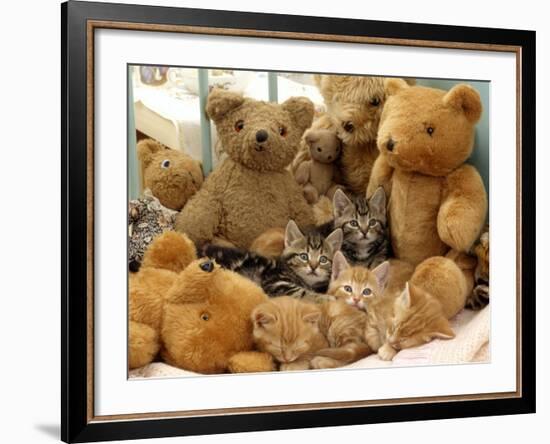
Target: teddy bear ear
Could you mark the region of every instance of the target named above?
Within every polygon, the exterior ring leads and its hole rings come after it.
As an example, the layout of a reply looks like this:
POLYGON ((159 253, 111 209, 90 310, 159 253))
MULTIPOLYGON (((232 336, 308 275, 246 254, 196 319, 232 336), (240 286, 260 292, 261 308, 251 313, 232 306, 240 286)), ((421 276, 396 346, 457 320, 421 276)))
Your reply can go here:
POLYGON ((311 126, 314 115, 314 105, 310 100, 304 97, 292 97, 282 103, 282 108, 289 113, 295 126, 301 135, 307 129, 311 126))
POLYGON ((475 123, 480 119, 482 111, 482 106, 480 96, 477 90, 466 84, 458 84, 448 91, 444 97, 443 102, 455 108, 463 111, 466 117, 471 123, 475 123))
POLYGON ((206 111, 209 117, 215 121, 219 121, 222 117, 230 111, 240 106, 244 103, 245 99, 241 94, 234 93, 220 88, 214 88, 210 93, 207 100, 206 111))
POLYGON ((401 78, 387 78, 384 83, 384 88, 387 95, 389 96, 397 94, 400 91, 404 89, 411 88, 408 82, 401 78))
POLYGON ((143 166, 147 166, 151 162, 153 157, 155 153, 165 149, 164 146, 154 140, 150 139, 145 139, 138 142, 137 147, 137 152, 139 160, 142 162, 143 166))

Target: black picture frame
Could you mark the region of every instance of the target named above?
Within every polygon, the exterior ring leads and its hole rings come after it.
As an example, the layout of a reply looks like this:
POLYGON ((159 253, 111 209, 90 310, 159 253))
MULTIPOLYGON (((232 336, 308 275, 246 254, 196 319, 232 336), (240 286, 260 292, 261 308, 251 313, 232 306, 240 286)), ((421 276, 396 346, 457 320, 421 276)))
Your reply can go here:
POLYGON ((62 41, 61 45, 62 61, 62 178, 62 312, 61 439, 66 442, 83 442, 299 428, 529 413, 535 412, 535 107, 535 32, 528 31, 420 24, 207 10, 70 1, 61 5, 62 41), (519 197, 521 208, 521 259, 521 281, 518 290, 522 293, 520 312, 521 362, 521 392, 519 396, 487 399, 347 408, 332 408, 315 410, 136 420, 96 421, 90 415, 90 389, 88 377, 92 370, 88 358, 90 337, 93 333, 93 321, 87 297, 90 286, 90 236, 94 236, 89 226, 89 167, 87 122, 90 117, 87 105, 87 80, 90 73, 87 67, 87 23, 91 20, 202 27, 340 36, 367 36, 375 38, 420 41, 455 42, 494 45, 510 45, 520 48, 521 64, 518 74, 521 79, 521 113, 529 117, 521 120, 520 150, 521 180, 519 197))

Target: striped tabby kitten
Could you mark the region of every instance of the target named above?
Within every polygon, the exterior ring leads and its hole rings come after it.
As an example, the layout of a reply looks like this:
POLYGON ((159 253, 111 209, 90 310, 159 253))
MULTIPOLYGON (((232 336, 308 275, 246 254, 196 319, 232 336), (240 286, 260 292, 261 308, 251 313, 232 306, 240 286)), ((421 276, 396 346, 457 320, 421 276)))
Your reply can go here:
POLYGON ((212 258, 222 266, 247 277, 260 285, 269 296, 279 296, 286 295, 318 301, 326 300, 325 293, 330 279, 333 255, 340 249, 342 242, 342 230, 338 229, 332 231, 328 236, 324 237, 316 230, 303 234, 294 221, 290 220, 286 226, 284 243, 285 247, 281 256, 276 259, 269 259, 261 255, 232 248, 209 245, 203 250, 203 255, 212 258))
POLYGON ((333 198, 333 209, 334 219, 331 223, 323 225, 322 230, 341 228, 343 232, 342 252, 351 265, 357 265, 372 268, 387 260, 391 253, 391 247, 386 210, 386 194, 381 186, 375 192, 368 201, 366 196, 354 196, 351 200, 342 190, 337 190, 333 198))

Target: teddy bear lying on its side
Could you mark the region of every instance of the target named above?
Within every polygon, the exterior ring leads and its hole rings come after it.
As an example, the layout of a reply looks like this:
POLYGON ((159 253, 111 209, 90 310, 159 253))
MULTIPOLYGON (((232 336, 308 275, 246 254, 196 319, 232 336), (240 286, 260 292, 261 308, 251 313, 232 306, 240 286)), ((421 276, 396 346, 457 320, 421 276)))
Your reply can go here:
POLYGON ((200 163, 180 151, 169 149, 153 139, 144 139, 137 144, 137 152, 143 168, 145 190, 142 197, 129 202, 129 215, 128 219, 129 229, 128 261, 131 271, 137 271, 145 250, 154 237, 167 230, 173 229, 178 212, 192 195, 196 193, 203 183, 203 175, 200 163))
POLYGON ((262 289, 249 280, 235 273, 221 268, 209 259, 196 259, 195 245, 184 235, 174 232, 166 232, 155 239, 146 251, 140 271, 129 276, 129 368, 133 369, 148 364, 159 356, 167 363, 188 370, 200 373, 245 372, 271 371, 275 366, 270 355, 253 350, 251 312, 257 305, 268 300, 262 289))
POLYGON ((313 224, 312 210, 305 200, 299 186, 286 168, 295 156, 302 134, 311 124, 314 110, 312 102, 306 98, 294 97, 280 104, 258 101, 220 89, 214 89, 209 95, 206 108, 208 115, 214 122, 225 153, 229 156, 209 175, 201 189, 184 207, 177 219, 176 229, 187 234, 195 243, 200 244, 220 239, 242 248, 248 248, 256 237, 270 228, 283 227, 293 218, 302 229, 313 224))

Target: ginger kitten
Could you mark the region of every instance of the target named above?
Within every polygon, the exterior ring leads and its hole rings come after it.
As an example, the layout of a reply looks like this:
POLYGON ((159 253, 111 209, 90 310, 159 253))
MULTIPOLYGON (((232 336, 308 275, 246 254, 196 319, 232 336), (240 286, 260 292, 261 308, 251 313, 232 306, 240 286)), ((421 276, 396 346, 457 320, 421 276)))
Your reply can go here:
POLYGON ((378 353, 383 360, 391 360, 399 350, 420 345, 430 341, 435 338, 452 339, 455 335, 448 321, 453 317, 464 307, 468 294, 469 288, 466 277, 455 262, 445 257, 432 257, 418 265, 412 277, 399 297, 395 299, 393 307, 393 317, 387 328, 386 342, 379 348, 378 353), (433 276, 434 273, 444 273, 445 280, 433 276))
POLYGON ((310 362, 315 352, 328 347, 328 342, 319 329, 319 325, 322 315, 321 308, 316 304, 305 302, 286 296, 282 296, 270 300, 257 306, 252 312, 253 330, 253 337, 258 350, 266 352, 272 355, 278 363, 280 371, 299 370, 305 370, 310 368, 310 362))
POLYGON ((270 353, 279 363, 280 371, 333 368, 353 362, 368 355, 371 351, 363 339, 366 322, 366 314, 338 301, 326 302, 320 305, 302 301, 284 295, 261 304, 251 313, 254 326, 253 335, 258 350, 270 353))
POLYGON ((344 302, 351 307, 365 311, 367 318, 365 330, 365 341, 372 350, 376 352, 387 342, 386 332, 391 325, 393 317, 394 302, 399 296, 407 281, 413 273, 414 269, 411 265, 405 262, 396 260, 386 261, 371 270, 361 266, 350 266, 343 254, 337 253, 333 259, 333 268, 332 279, 327 292, 337 300, 344 302))

